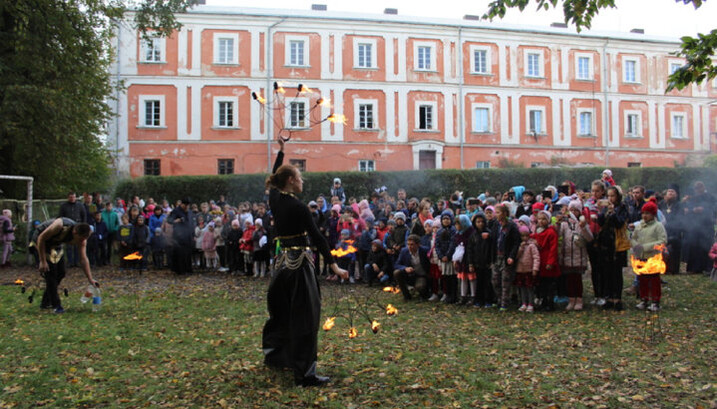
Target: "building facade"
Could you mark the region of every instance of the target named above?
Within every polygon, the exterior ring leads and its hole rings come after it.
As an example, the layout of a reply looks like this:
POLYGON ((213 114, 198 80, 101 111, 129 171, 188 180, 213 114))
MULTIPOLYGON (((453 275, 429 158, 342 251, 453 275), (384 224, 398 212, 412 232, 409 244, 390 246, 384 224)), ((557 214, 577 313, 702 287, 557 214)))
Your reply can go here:
POLYGON ((669 73, 684 63, 671 55, 680 43, 633 33, 605 35, 575 33, 564 27, 520 28, 469 20, 438 20, 390 15, 363 15, 317 11, 278 12, 270 10, 200 6, 179 17, 183 29, 166 38, 144 38, 126 22, 118 25, 116 77, 126 88, 116 96, 117 117, 109 126, 108 141, 116 148, 119 171, 132 176, 267 172, 276 149, 276 135, 292 135, 286 152, 291 162, 307 171, 353 170, 378 171, 419 169, 565 165, 628 166, 679 166, 711 152, 717 124, 717 81, 664 94, 669 73), (325 121, 332 113, 345 115, 345 123, 325 121))

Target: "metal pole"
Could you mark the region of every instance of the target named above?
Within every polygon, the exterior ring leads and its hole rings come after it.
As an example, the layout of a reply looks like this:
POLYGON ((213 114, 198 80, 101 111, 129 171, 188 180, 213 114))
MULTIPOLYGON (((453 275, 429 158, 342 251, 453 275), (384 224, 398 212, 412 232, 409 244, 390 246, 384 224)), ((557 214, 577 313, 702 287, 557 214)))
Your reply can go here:
POLYGON ((458 63, 459 89, 458 113, 459 127, 460 149, 460 169, 464 169, 464 151, 465 131, 464 118, 465 114, 464 109, 463 82, 463 66, 462 27, 459 27, 458 32, 458 63))
POLYGON ((604 97, 603 102, 603 131, 605 135, 605 166, 609 168, 609 138, 610 134, 608 117, 609 113, 608 106, 608 81, 607 53, 606 48, 608 43, 608 39, 603 46, 602 65, 603 74, 601 79, 604 97))
POLYGON ((28 249, 27 256, 27 261, 28 265, 32 265, 32 256, 29 250, 29 246, 31 239, 31 235, 33 227, 33 178, 27 181, 27 205, 26 214, 27 224, 26 247, 28 249))
POLYGON ((269 26, 267 32, 266 44, 267 54, 267 74, 265 94, 266 103, 265 104, 265 115, 267 138, 267 173, 271 174, 272 169, 271 148, 273 124, 270 118, 274 113, 269 114, 272 104, 273 88, 271 82, 273 74, 272 63, 272 49, 273 41, 271 37, 273 28, 287 19, 282 17, 279 21, 269 26))

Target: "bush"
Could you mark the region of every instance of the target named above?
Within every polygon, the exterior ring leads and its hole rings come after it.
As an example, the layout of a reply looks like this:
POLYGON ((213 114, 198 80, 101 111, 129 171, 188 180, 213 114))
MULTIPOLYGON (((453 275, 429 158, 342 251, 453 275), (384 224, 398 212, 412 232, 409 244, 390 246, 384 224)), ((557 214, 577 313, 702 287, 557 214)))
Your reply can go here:
MULTIPOLYGON (((434 170, 386 172, 329 172, 304 173, 304 193, 301 198, 307 201, 321 194, 327 195, 335 177, 340 177, 348 197, 368 197, 375 189, 385 186, 392 195, 399 188, 405 188, 410 197, 446 197, 456 190, 465 192, 466 196, 474 196, 486 190, 501 192, 520 184, 539 193, 547 185, 558 185, 567 180, 573 181, 577 187, 588 190, 592 181, 599 178, 603 168, 544 168, 534 169, 510 169, 434 170)), ((195 203, 217 198, 223 193, 229 202, 234 204, 244 200, 259 201, 264 197, 265 174, 244 175, 180 176, 148 176, 120 182, 115 191, 116 196, 128 198, 135 194, 145 198, 151 197, 157 200, 167 199, 171 202, 189 196, 195 203)), ((654 190, 663 190, 671 183, 678 183, 683 195, 689 192, 692 182, 699 180, 704 181, 709 191, 717 191, 717 169, 701 168, 615 168, 612 173, 616 182, 625 188, 639 184, 654 190)))

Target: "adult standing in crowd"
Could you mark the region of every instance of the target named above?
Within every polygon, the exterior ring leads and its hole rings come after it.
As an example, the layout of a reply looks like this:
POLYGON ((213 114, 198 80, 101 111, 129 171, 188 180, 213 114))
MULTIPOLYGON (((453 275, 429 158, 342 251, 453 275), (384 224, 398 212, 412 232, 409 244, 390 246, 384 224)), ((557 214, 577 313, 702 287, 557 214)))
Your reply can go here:
POLYGON ((309 249, 309 239, 322 255, 335 274, 348 280, 348 272, 338 267, 331 254, 327 243, 314 222, 308 207, 295 196, 303 192, 303 181, 300 171, 292 165, 282 165, 284 142, 280 137, 278 141, 280 148, 272 173, 266 182, 270 189, 269 201, 281 250, 275 262, 276 269, 267 294, 267 303, 270 316, 264 327, 262 342, 266 365, 279 368, 292 368, 295 381, 298 386, 322 386, 329 382, 329 378, 316 375, 317 347, 321 302, 313 257, 309 249))
POLYGON ((682 210, 682 204, 680 201, 679 186, 675 184, 670 184, 665 192, 664 198, 659 204, 659 209, 665 217, 665 227, 667 235, 667 274, 678 274, 680 269, 681 254, 684 226, 684 216, 682 210))
POLYGON ((708 255, 712 243, 713 243, 715 219, 715 197, 711 194, 707 192, 703 182, 699 181, 694 183, 694 191, 692 195, 685 198, 684 213, 688 221, 685 240, 685 246, 687 262, 687 273, 703 273, 711 270, 712 265, 708 255))
POLYGON ((194 229, 194 217, 189 207, 191 201, 187 198, 183 198, 179 206, 175 207, 167 218, 167 222, 172 225, 172 235, 170 255, 170 267, 172 271, 178 274, 191 274, 192 270, 192 261, 194 229))
MULTIPOLYGON (((59 217, 62 218, 67 218, 72 220, 77 223, 87 223, 87 215, 85 207, 82 203, 77 202, 77 197, 76 192, 72 191, 68 193, 68 200, 60 206, 59 217)), ((69 244, 66 246, 67 258, 69 267, 77 267, 79 260, 79 256, 78 247, 73 244, 69 244)))

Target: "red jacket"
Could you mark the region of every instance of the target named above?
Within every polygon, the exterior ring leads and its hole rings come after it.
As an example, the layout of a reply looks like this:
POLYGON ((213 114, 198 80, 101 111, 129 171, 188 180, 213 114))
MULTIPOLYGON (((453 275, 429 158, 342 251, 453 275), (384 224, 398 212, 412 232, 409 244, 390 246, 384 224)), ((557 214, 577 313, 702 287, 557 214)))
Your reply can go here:
POLYGON ((709 256, 713 261, 713 268, 717 268, 717 243, 714 243, 709 252, 709 256))
POLYGON ((255 226, 251 226, 251 227, 243 231, 242 238, 243 242, 241 242, 239 246, 240 250, 252 252, 253 250, 253 241, 252 237, 255 230, 255 226))
POLYGON ((540 266, 539 277, 560 277, 560 270, 558 260, 558 234, 553 226, 550 226, 539 233, 533 233, 530 237, 536 240, 539 249, 540 257, 540 266), (546 269, 549 264, 552 269, 546 269))

